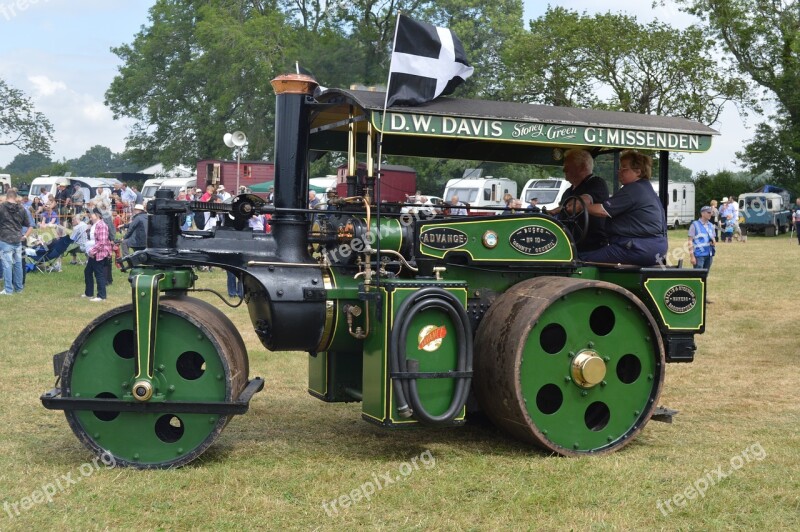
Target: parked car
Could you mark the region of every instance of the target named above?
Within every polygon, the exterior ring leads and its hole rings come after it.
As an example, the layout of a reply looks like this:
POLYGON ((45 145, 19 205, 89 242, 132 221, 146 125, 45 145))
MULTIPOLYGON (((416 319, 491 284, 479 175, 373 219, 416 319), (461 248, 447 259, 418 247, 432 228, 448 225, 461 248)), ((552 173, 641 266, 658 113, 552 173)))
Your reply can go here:
POLYGON ((788 193, 784 195, 771 192, 742 193, 738 198, 739 211, 744 220, 740 225, 743 234, 762 233, 766 236, 775 236, 789 231, 791 227, 791 213, 788 193))
POLYGON ((428 216, 433 216, 437 214, 441 214, 444 207, 444 202, 442 197, 422 195, 407 196, 406 203, 412 203, 415 205, 407 205, 401 208, 401 213, 407 213, 411 214, 418 213, 428 216))

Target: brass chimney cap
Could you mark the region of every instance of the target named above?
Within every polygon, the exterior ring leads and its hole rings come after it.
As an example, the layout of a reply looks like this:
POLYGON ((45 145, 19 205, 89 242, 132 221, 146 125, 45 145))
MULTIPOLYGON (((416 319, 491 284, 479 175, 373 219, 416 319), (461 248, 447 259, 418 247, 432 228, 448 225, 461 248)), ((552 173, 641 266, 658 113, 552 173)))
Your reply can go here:
POLYGON ((271 83, 276 94, 295 94, 312 95, 319 84, 313 78, 304 74, 284 74, 273 79, 271 83))

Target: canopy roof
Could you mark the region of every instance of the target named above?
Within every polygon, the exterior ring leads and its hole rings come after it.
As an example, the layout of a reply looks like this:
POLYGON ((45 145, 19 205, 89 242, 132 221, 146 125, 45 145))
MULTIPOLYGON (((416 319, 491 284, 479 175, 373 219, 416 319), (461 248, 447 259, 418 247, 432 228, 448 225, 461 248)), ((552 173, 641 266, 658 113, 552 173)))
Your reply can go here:
POLYGON ((450 98, 439 98, 426 104, 414 107, 397 106, 387 109, 385 125, 383 119, 383 108, 385 93, 359 90, 328 89, 318 97, 319 105, 313 117, 310 144, 312 151, 348 151, 347 128, 352 122, 358 134, 357 151, 365 152, 367 131, 370 126, 383 134, 382 146, 384 154, 471 160, 558 165, 565 149, 576 147, 586 148, 595 154, 631 148, 685 152, 705 152, 711 147, 711 136, 720 134, 703 124, 684 118, 506 102, 450 98))

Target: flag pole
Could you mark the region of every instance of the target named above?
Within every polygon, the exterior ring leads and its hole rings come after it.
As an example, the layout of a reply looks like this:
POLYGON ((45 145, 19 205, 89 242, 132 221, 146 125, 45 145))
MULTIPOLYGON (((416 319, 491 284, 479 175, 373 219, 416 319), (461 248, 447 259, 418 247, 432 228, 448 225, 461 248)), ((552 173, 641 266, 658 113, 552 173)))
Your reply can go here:
MULTIPOLYGON (((378 154, 376 183, 375 187, 376 207, 376 226, 378 230, 375 240, 376 242, 376 258, 377 266, 376 287, 380 287, 380 232, 380 224, 381 202, 380 190, 382 159, 382 151, 383 133, 385 129, 385 124, 391 80, 392 66, 393 59, 396 43, 401 12, 398 12, 395 27, 391 51, 389 72, 387 82, 385 94, 384 104, 382 112, 381 127, 378 133, 378 154)), ((378 318, 380 320, 380 305, 377 306, 378 318)), ((367 228, 368 232, 371 229, 367 228)))

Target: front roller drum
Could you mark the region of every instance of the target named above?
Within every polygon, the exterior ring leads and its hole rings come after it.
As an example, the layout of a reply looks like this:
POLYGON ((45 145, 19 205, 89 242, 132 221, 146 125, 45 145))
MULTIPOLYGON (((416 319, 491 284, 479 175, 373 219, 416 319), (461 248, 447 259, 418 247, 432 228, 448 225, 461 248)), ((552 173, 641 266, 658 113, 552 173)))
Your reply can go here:
MULTIPOLYGON (((160 302, 155 336, 154 371, 155 390, 150 402, 231 402, 237 399, 247 384, 249 370, 245 346, 233 323, 220 311, 204 301, 185 297, 175 298, 163 297, 160 302)), ((232 416, 206 413, 123 412, 109 411, 65 410, 65 415, 74 433, 94 454, 107 453, 113 456, 117 465, 146 469, 176 467, 188 463, 204 452, 218 437, 232 416)), ((131 393, 136 353, 133 310, 130 304, 104 313, 83 330, 71 347, 62 366, 61 388, 63 397, 133 400, 131 393)))
POLYGON ((521 440, 533 443, 549 451, 568 456, 611 452, 629 443, 651 417, 662 388, 664 373, 664 349, 656 322, 642 302, 631 292, 610 283, 561 277, 539 277, 519 283, 498 297, 482 321, 476 334, 474 390, 481 408, 496 425, 521 440))

